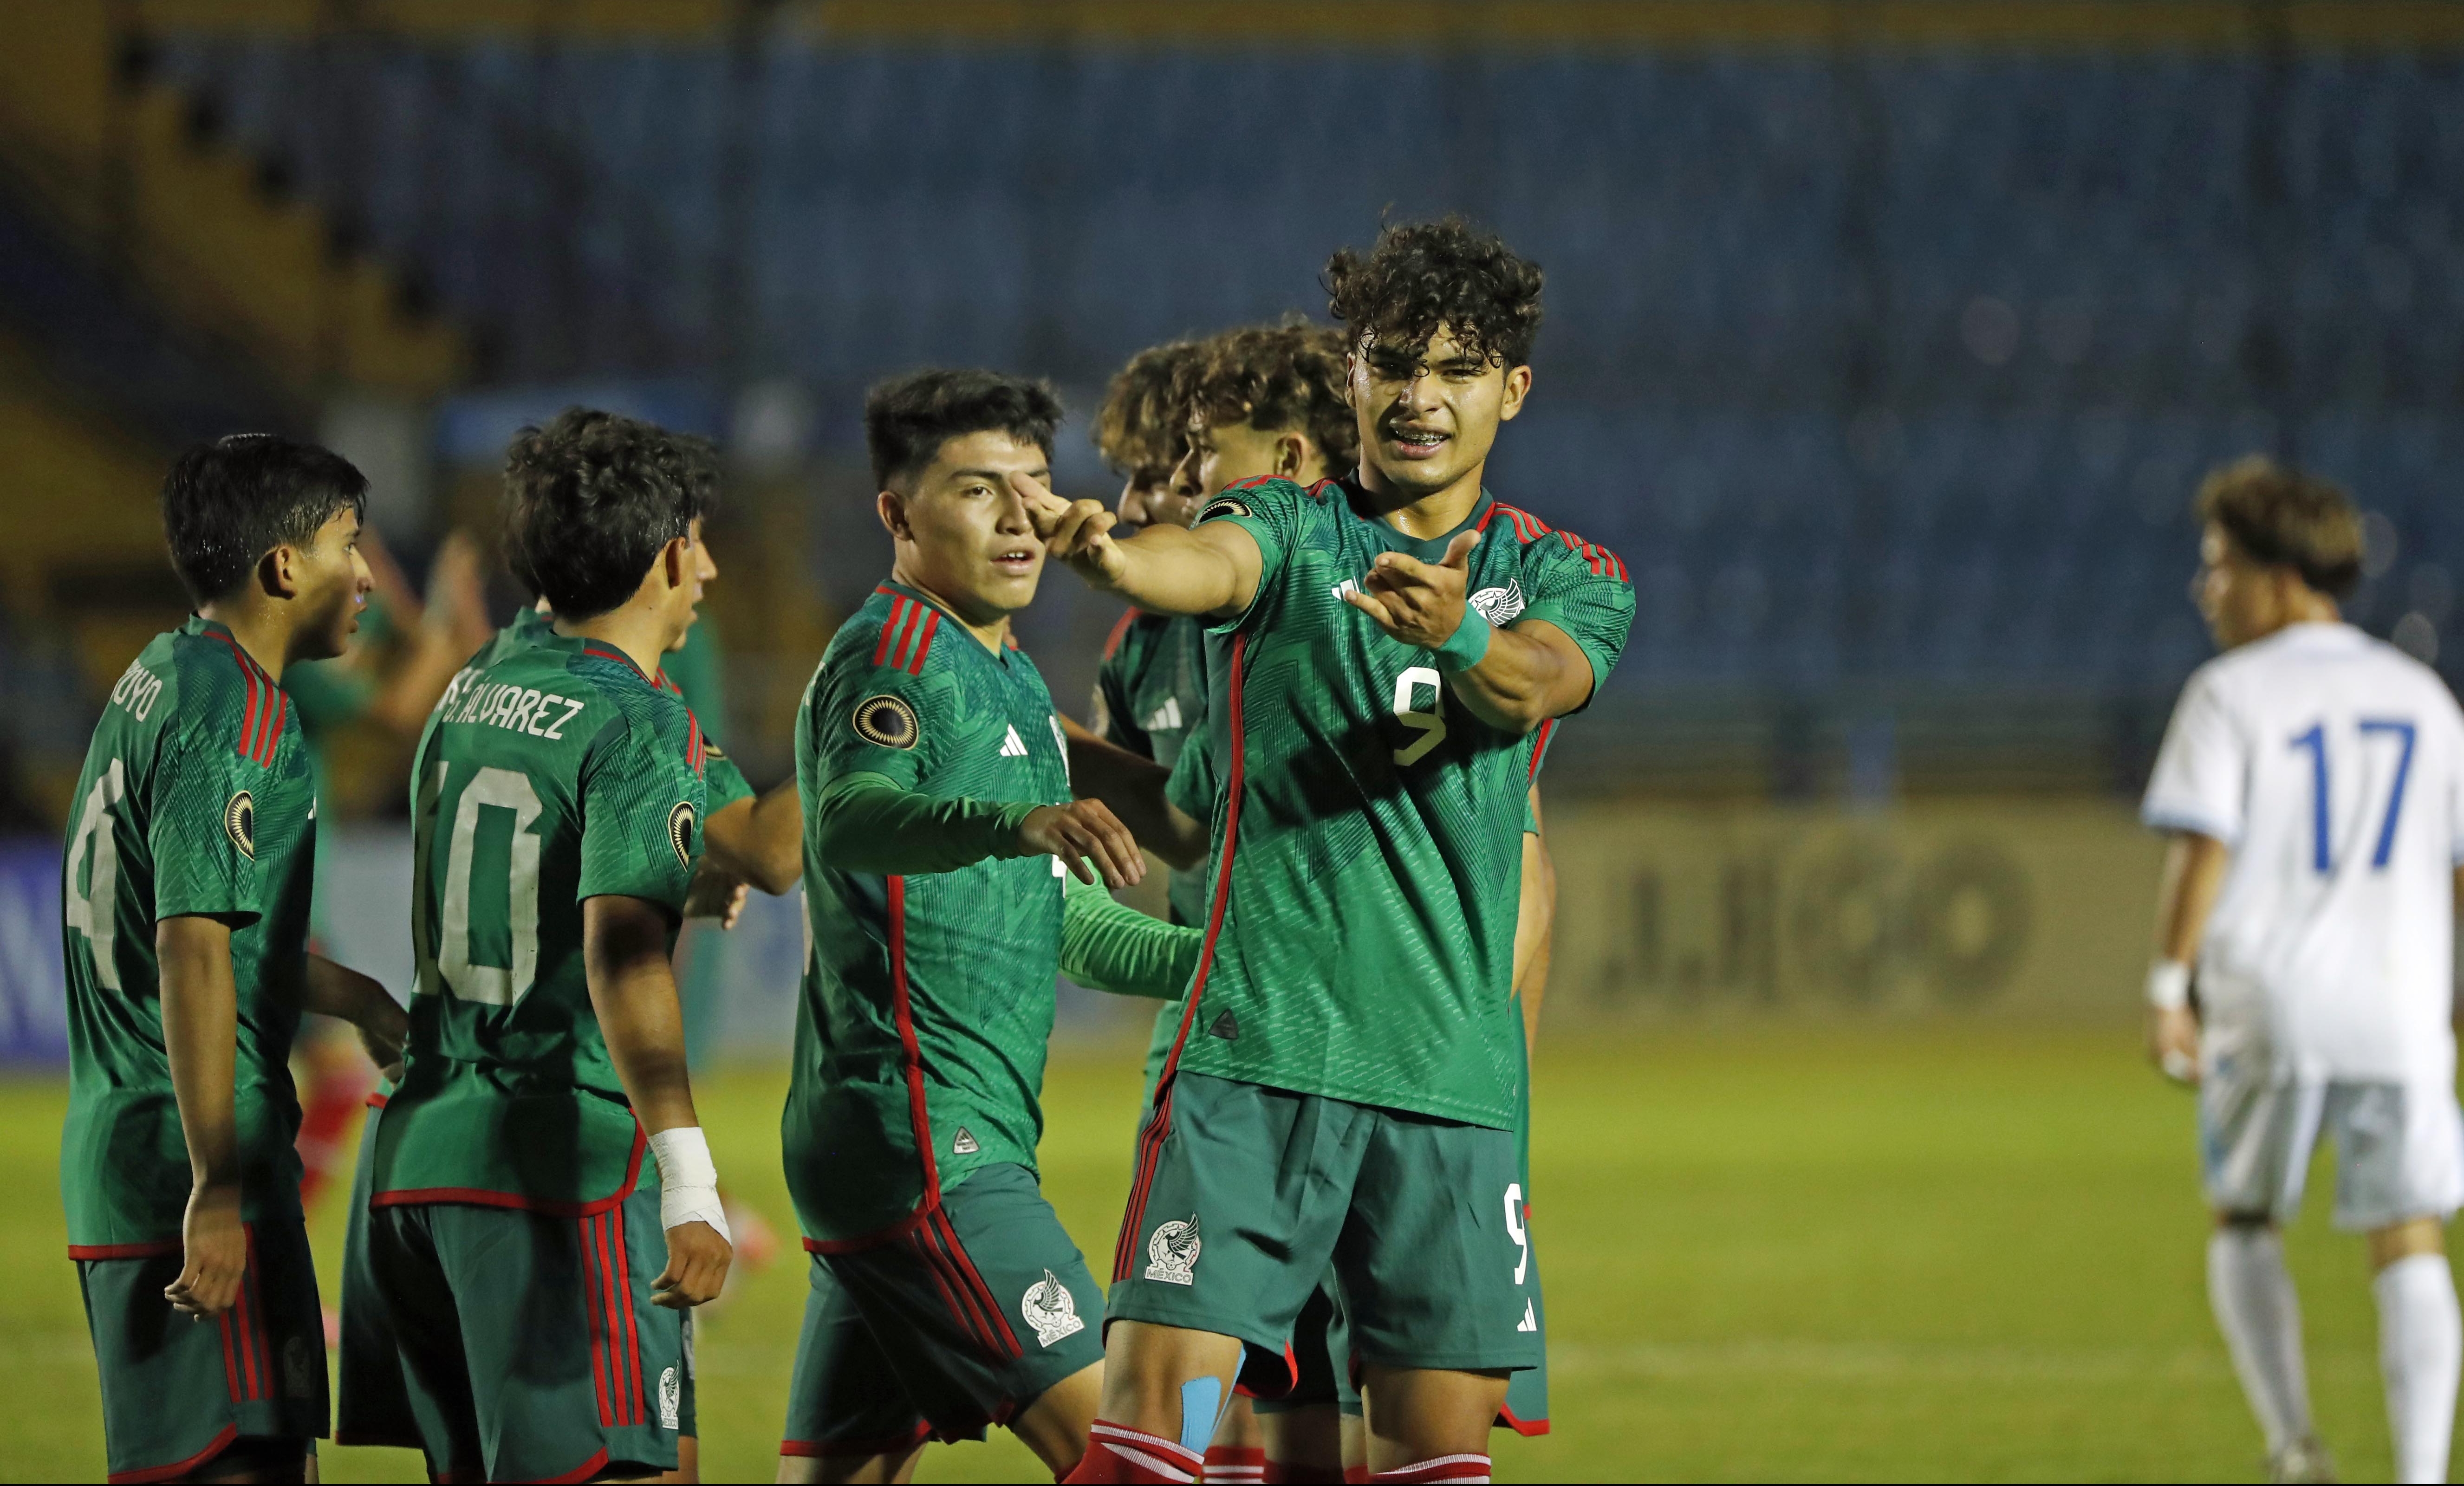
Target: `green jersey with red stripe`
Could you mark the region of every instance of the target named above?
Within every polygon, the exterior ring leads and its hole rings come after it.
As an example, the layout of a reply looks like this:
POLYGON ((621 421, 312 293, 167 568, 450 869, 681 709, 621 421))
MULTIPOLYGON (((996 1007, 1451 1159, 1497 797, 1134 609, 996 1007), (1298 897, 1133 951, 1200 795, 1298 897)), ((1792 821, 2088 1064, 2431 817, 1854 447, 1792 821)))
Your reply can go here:
MULTIPOLYGON (((1308 490, 1284 480, 1232 486, 1206 506, 1200 520, 1236 522, 1258 541, 1263 570, 1248 610, 1213 627, 1209 721, 1218 788, 1208 940, 1174 1065, 1233 1080, 1502 1128, 1515 1125, 1524 1072, 1510 991, 1524 805, 1535 759, 1534 739, 1489 726, 1451 694, 1433 654, 1391 639, 1341 598, 1385 551, 1439 561, 1456 531, 1419 541, 1367 514, 1361 494, 1333 480, 1308 490)), ((1545 621, 1575 641, 1601 683, 1626 642, 1635 596, 1617 557, 1485 494, 1463 527, 1484 535, 1469 557, 1469 622, 1507 627, 1545 621)))
POLYGON ((853 1248, 900 1234, 977 1169, 1000 1162, 1034 1169, 1042 1126, 1040 1100, 1062 939, 1064 896, 1057 859, 998 855, 951 870, 902 876, 842 870, 822 859, 816 846, 820 802, 857 780, 951 801, 1066 803, 1070 796, 1063 733, 1044 679, 1022 649, 992 650, 918 591, 891 582, 881 586, 834 636, 805 695, 796 732, 799 779, 806 821, 804 876, 811 951, 805 966, 782 1137, 788 1184, 809 1242, 853 1248))
POLYGON ((416 972, 408 1056, 372 1152, 376 1206, 448 1200, 582 1214, 620 1203, 637 1181, 645 1145, 598 1026, 583 968, 583 901, 599 894, 636 897, 679 913, 701 845, 707 755, 697 721, 681 700, 604 642, 562 638, 543 629, 526 639, 500 637, 430 716, 416 755, 411 790, 414 846, 412 922, 416 972))
POLYGON ((252 1222, 297 1213, 300 1167, 293 1147, 299 1113, 288 1066, 305 965, 316 824, 313 773, 299 723, 286 694, 221 624, 193 616, 177 630, 155 637, 119 679, 95 731, 73 801, 61 893, 72 1082, 61 1146, 61 1186, 73 1256, 96 1259, 177 1246, 192 1177, 162 1030, 156 928, 165 918, 200 913, 228 922, 237 1009, 234 1106, 246 1218, 252 1222))

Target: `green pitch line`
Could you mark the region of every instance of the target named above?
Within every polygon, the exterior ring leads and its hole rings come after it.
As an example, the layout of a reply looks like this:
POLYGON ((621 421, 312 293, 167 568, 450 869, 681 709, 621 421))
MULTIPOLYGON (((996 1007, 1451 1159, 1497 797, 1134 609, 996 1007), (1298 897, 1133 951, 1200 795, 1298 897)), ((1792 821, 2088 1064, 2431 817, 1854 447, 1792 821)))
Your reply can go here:
MULTIPOLYGON (((2189 1100, 2144 1070, 2127 1025, 2101 1032, 1952 1024, 1884 1028, 1797 1024, 1693 1027, 1607 1038, 1543 1034, 1533 1218, 1550 1291, 1556 1433, 1539 1441, 1495 1438, 1500 1479, 2258 1479, 2260 1448, 2206 1311, 2189 1100)), ((0 1176, 18 1196, 0 1218, 0 1253, 19 1279, 0 1293, 0 1375, 10 1379, 10 1422, 0 1432, 0 1479, 97 1478, 102 1466, 93 1369, 55 1196, 60 1084, 0 1083, 0 1176)), ((731 1189, 765 1210, 788 1242, 769 1271, 746 1277, 701 1333, 707 1478, 769 1479, 804 1285, 775 1155, 783 1070, 737 1069, 703 1081, 699 1105, 731 1189)), ((2303 1295, 2320 1425, 2349 1478, 2384 1477, 2389 1467, 2374 1359, 2375 1331, 2359 1244, 2326 1229, 2324 1171, 2289 1250, 2303 1295)), ((1137 1075, 1134 1049, 1056 1058, 1047 1093, 1046 1189, 1102 1274, 1126 1184, 1137 1075)), ((929 1451, 923 1480, 1039 1479, 1031 1456, 998 1433, 992 1444, 929 1451)), ((327 1450, 326 1480, 419 1480, 414 1457, 390 1451, 327 1450)), ((320 1274, 333 1275, 341 1225, 331 1208, 317 1216, 320 1274)))

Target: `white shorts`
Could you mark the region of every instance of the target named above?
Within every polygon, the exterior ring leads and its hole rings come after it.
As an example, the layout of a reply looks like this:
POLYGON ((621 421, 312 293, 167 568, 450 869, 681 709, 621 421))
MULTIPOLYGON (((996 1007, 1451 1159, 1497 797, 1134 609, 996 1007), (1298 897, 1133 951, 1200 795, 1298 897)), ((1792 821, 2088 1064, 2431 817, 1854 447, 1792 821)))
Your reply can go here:
POLYGON ((2338 1176, 2332 1222, 2345 1231, 2371 1231, 2422 1216, 2449 1217, 2464 1205, 2464 1118, 2452 1086, 2430 1082, 2354 1082, 2301 1080, 2273 1070, 2246 1073, 2229 1057, 2211 1062, 2199 1089, 2199 1126, 2204 1188, 2211 1207, 2221 1213, 2291 1219, 2299 1210, 2313 1152, 2322 1128, 2334 1142, 2338 1176))

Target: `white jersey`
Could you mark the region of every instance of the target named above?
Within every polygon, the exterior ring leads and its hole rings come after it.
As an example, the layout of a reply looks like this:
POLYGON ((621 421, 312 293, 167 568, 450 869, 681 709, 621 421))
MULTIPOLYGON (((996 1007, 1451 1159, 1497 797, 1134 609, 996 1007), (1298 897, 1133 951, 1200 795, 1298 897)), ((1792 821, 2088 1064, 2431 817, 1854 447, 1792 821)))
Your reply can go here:
POLYGON ((2211 1031, 2264 1048, 2279 1071, 2308 1080, 2452 1081, 2455 1047, 2449 1018, 2453 981, 2453 869, 2464 857, 2464 713, 2437 673, 2345 623, 2302 623, 2218 657, 2194 673, 2179 701, 2145 797, 2142 818, 2153 827, 2209 835, 2233 849, 2232 864, 2204 937, 2197 984, 2211 1031))

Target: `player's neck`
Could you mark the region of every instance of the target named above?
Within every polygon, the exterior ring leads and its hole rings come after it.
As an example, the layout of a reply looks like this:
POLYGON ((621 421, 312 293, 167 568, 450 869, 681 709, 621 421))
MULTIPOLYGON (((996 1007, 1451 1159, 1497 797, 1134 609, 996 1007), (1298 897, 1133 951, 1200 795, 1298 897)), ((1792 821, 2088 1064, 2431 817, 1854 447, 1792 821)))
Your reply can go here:
POLYGON ((999 657, 1006 646, 1011 631, 1011 615, 1006 611, 993 611, 989 620, 971 617, 970 610, 914 577, 902 563, 894 563, 891 579, 921 594, 935 606, 948 614, 990 652, 999 657))
POLYGON ((2272 638, 2300 624, 2338 623, 2342 622, 2341 608, 2332 598, 2313 592, 2308 592, 2287 603, 2278 616, 2276 623, 2253 638, 2253 642, 2272 638))
POLYGON ((240 600, 205 604, 197 610, 200 617, 226 627, 243 650, 278 685, 288 663, 293 629, 285 613, 263 602, 250 602, 244 596, 240 600))
POLYGON ((657 677, 671 638, 663 616, 630 601, 605 613, 581 621, 569 621, 561 617, 554 619, 552 627, 559 636, 595 641, 615 649, 627 657, 645 677, 657 677))
POLYGON ((1484 489, 1485 460, 1439 491, 1417 494, 1395 486, 1373 461, 1363 459, 1358 484, 1368 499, 1369 513, 1406 536, 1424 540, 1441 536, 1463 525, 1477 508, 1484 489))

